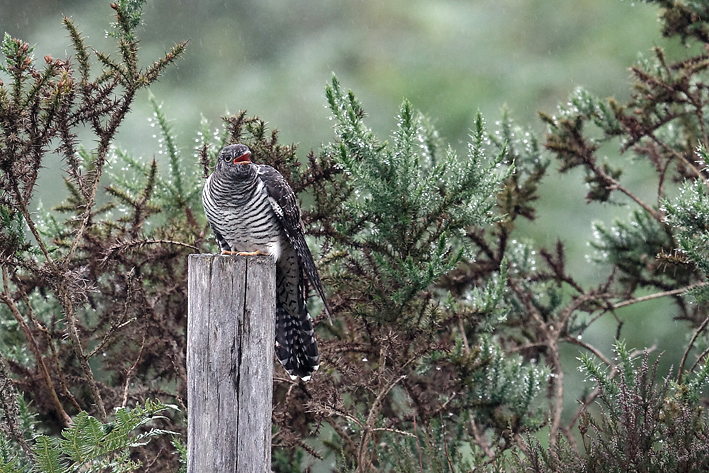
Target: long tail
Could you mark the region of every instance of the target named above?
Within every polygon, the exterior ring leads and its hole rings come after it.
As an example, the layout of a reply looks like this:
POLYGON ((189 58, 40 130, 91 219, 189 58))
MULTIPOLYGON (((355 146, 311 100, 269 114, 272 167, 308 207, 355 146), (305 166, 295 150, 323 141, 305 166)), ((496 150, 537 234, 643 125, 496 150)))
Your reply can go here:
POLYGON ((319 366, 319 357, 318 346, 314 334, 311 317, 305 304, 301 305, 300 313, 297 317, 290 315, 277 300, 276 307, 276 318, 275 323, 276 343, 275 352, 277 357, 293 380, 300 376, 305 382, 309 380, 312 374, 319 366))

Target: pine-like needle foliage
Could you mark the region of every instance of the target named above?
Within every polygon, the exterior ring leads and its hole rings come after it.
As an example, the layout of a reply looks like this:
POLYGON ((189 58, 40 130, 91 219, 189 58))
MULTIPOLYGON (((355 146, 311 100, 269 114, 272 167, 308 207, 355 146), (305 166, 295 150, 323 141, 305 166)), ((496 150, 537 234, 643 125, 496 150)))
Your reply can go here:
POLYGON ((491 211, 495 204, 495 196, 514 168, 501 166, 506 150, 502 149, 495 158, 486 163, 484 153, 485 132, 482 117, 477 115, 467 158, 459 159, 451 148, 443 149, 434 137, 435 132, 407 101, 402 104, 391 143, 378 141, 363 123, 364 111, 352 92, 344 93, 335 77, 325 93, 336 121, 335 132, 338 141, 326 151, 347 176, 355 190, 353 198, 344 202, 336 230, 348 248, 348 267, 358 262, 364 272, 372 275, 369 304, 358 307, 363 316, 375 316, 393 321, 403 316, 402 311, 418 293, 458 265, 464 250, 459 238, 467 227, 492 223, 494 219, 491 211))
MULTIPOLYGON (((672 63, 660 49, 633 67, 634 94, 628 103, 600 99, 579 88, 555 115, 542 115, 549 130, 543 143, 514 123, 506 110, 490 134, 479 114, 474 118, 467 153, 456 153, 409 102, 402 103, 390 140, 379 140, 367 126, 363 105, 334 78, 325 91, 335 125, 332 141, 300 158, 294 145, 284 145, 262 119, 241 113, 227 117, 215 131, 204 118, 199 125, 194 156, 185 156, 157 99, 150 97, 161 145, 155 160, 114 148, 113 139, 138 90, 150 84, 184 51, 182 43, 146 68, 139 67, 136 31, 143 2, 128 0, 111 4, 117 14, 111 33, 118 51, 112 55, 90 49, 70 19, 64 21, 75 49, 71 61, 46 57, 39 68, 29 44, 6 36, 2 43, 0 98, 0 304, 0 458, 6 471, 26 471, 36 459, 37 467, 58 471, 82 464, 121 471, 140 461, 162 472, 184 466, 184 439, 171 442, 162 430, 184 433, 187 254, 217 250, 201 209, 200 190, 222 146, 239 141, 250 146, 255 162, 272 165, 286 177, 303 203, 302 219, 334 314, 331 326, 320 313, 314 320, 321 350, 321 369, 309 383, 294 382, 276 366, 274 396, 273 471, 301 471, 322 460, 340 471, 501 471, 523 465, 532 471, 610 471, 705 468, 706 420, 699 407, 706 398, 706 275, 709 267, 707 219, 706 120, 709 102, 705 52, 672 63), (535 224, 539 194, 553 157, 558 159, 560 172, 583 172, 591 205, 614 203, 632 207, 629 218, 595 224, 595 256, 606 279, 593 286, 581 284, 567 264, 563 239, 546 249, 520 234, 520 222, 535 224), (600 319, 618 324, 615 333, 622 337, 623 307, 669 297, 675 305, 665 312, 693 331, 674 380, 661 382, 647 355, 639 362, 618 342, 617 362, 608 347, 592 345, 584 335, 600 319), (32 198, 43 161, 54 153, 65 163, 66 198, 56 209, 37 208, 32 198), (599 156, 600 148, 614 146, 655 169, 657 195, 647 202, 625 182, 624 163, 599 156), (602 369, 584 357, 582 364, 597 388, 582 397, 580 406, 564 406, 566 376, 579 365, 561 355, 570 346, 601 361, 602 369), (155 398, 184 409, 158 412, 119 410, 110 425, 108 412, 155 398), (549 448, 529 438, 542 427, 549 433, 549 448), (85 147, 77 139, 80 129, 95 134, 85 147), (700 304, 687 303, 686 291, 693 291, 700 304)), ((656 1, 662 9, 663 33, 709 46, 703 2, 656 1)), ((319 301, 312 299, 309 308, 318 315, 319 301)))
MULTIPOLYGON (((548 127, 546 146, 559 159, 561 172, 582 168, 588 188, 588 202, 625 204, 632 208, 627 219, 617 219, 613 224, 595 223, 595 260, 611 270, 605 282, 592 291, 585 290, 563 273, 563 259, 543 254, 554 273, 578 292, 570 309, 580 312, 565 319, 565 340, 575 343, 602 360, 603 366, 593 364, 585 353, 582 357, 583 370, 596 382, 596 389, 583 399, 582 409, 573 416, 572 425, 579 419, 580 446, 577 438, 552 424, 551 447, 545 448, 532 439, 526 449, 527 459, 520 465, 527 471, 705 471, 707 419, 700 406, 706 395, 706 348, 707 306, 706 275, 709 268, 707 216, 709 209, 705 147, 708 141, 706 120, 709 104, 706 48, 709 40, 705 2, 650 0, 661 7, 663 34, 691 45, 698 44, 702 51, 679 60, 671 60, 659 46, 653 49, 653 57, 642 59, 632 67, 633 93, 628 103, 600 99, 579 88, 554 115, 541 114, 548 127), (573 335, 582 334, 593 321, 610 311, 618 320, 617 335, 622 334, 622 307, 664 297, 674 301, 670 314, 692 332, 681 359, 672 360, 678 373, 673 383, 670 373, 660 381, 657 362, 651 367, 647 351, 639 362, 618 342, 615 360, 573 335), (602 145, 616 145, 634 160, 647 162, 655 172, 653 185, 657 193, 648 201, 624 182, 623 165, 598 155, 602 145), (693 295, 699 303, 688 303, 685 295, 693 295), (595 402, 601 410, 590 409, 595 402)), ((526 307, 538 307, 532 300, 526 307)))
MULTIPOLYGON (((331 168, 332 177, 311 187, 313 208, 304 215, 308 228, 325 242, 320 256, 324 279, 332 292, 331 302, 336 313, 335 325, 320 324, 323 376, 316 377, 311 386, 295 385, 281 377, 276 395, 279 446, 305 448, 313 457, 321 455, 302 444, 304 418, 327 427, 321 436, 327 451, 335 455, 338 470, 366 471, 373 467, 405 472, 415 463, 395 460, 415 445, 427 451, 425 464, 448 468, 449 463, 443 456, 431 457, 437 441, 445 442, 452 458, 461 458, 458 452, 465 446, 479 459, 488 453, 475 446, 476 436, 499 435, 504 431, 519 432, 539 426, 534 400, 546 380, 547 371, 518 357, 506 357, 495 332, 506 319, 505 295, 507 280, 507 262, 490 272, 482 285, 466 291, 463 299, 452 298, 439 284, 470 256, 471 246, 466 236, 474 228, 485 228, 509 218, 499 213, 497 196, 511 179, 509 197, 522 187, 530 198, 534 193, 523 183, 528 176, 512 178, 516 162, 505 143, 492 144, 479 113, 475 121, 467 156, 459 157, 450 147, 446 148, 429 122, 405 101, 400 108, 395 131, 388 142, 378 140, 364 122, 364 110, 352 91, 345 92, 335 77, 325 91, 335 123, 336 141, 326 146, 318 157, 310 155, 309 168, 292 176, 295 182, 309 182, 309 175, 331 168), (460 320, 479 321, 479 332, 463 336, 458 332, 460 320), (300 414, 295 388, 309 398, 308 410, 300 414)), ((524 149, 513 136, 516 149, 524 149)), ((502 451, 512 445, 500 442, 502 451)))
MULTIPOLYGON (((679 256, 683 262, 691 261, 705 276, 709 274, 709 253, 707 249, 709 242, 709 197, 707 189, 707 181, 699 179, 692 182, 686 182, 680 190, 679 196, 673 201, 665 200, 664 205, 667 216, 667 222, 676 230, 677 234, 679 256)), ((703 284, 699 284, 691 292, 698 300, 703 301, 709 300, 709 287, 703 284)), ((697 152, 703 162, 708 155, 702 146, 697 152)))
MULTIPOLYGON (((139 64, 136 29, 141 23, 142 0, 128 0, 110 4, 116 19, 110 36, 115 39, 116 53, 110 54, 90 48, 70 18, 63 21, 73 46, 73 57, 58 60, 46 55, 39 65, 29 44, 6 34, 1 44, 0 117, 0 263, 2 284, 0 290, 0 360, 17 387, 43 419, 48 434, 64 431, 75 440, 75 448, 51 435, 35 439, 36 455, 28 453, 44 471, 79 470, 83 464, 115 469, 134 468, 152 447, 138 448, 130 458, 125 446, 145 444, 141 431, 131 438, 119 417, 114 432, 87 444, 90 435, 98 435, 112 408, 146 402, 150 397, 178 403, 183 396, 177 380, 184 379, 183 350, 186 291, 179 289, 187 278, 181 258, 204 231, 191 215, 189 205, 195 205, 195 191, 163 179, 155 162, 136 169, 137 180, 108 184, 108 199, 103 193, 106 171, 118 154, 131 159, 113 148, 113 141, 138 92, 157 80, 183 53, 187 43, 177 44, 165 55, 143 69, 139 64), (33 196, 44 161, 58 157, 62 160, 67 194, 63 203, 53 210, 37 209, 33 196), (169 224, 150 231, 148 220, 164 208, 172 208, 169 224), (90 148, 79 144, 78 134, 89 133, 90 148), (111 450, 125 452, 93 461, 111 450)), ((163 448, 170 439, 159 439, 154 447, 164 458, 149 458, 154 465, 166 465, 172 461, 172 450, 163 448)), ((6 409, 0 425, 12 425, 12 411, 6 409)), ((19 442, 23 431, 7 428, 7 435, 19 442)), ((177 161, 172 160, 172 175, 180 178, 177 161)), ((169 136, 169 128, 161 122, 164 134, 169 136)), ((177 410, 166 415, 182 417, 177 410)), ((153 431, 145 440, 161 432, 153 431)))
POLYGON ((632 354, 621 344, 615 348, 619 364, 609 373, 604 365, 596 365, 591 358, 584 355, 581 359, 583 371, 596 386, 597 402, 600 408, 599 416, 584 410, 579 421, 579 429, 586 456, 581 457, 568 442, 562 442, 545 452, 537 439, 532 439, 526 450, 527 457, 516 465, 522 471, 545 473, 550 472, 577 471, 599 472, 654 471, 701 472, 709 468, 709 420, 699 401, 700 395, 706 389, 709 364, 686 378, 682 384, 672 383, 669 377, 658 381, 658 358, 651 365, 649 352, 645 350, 641 358, 632 354))

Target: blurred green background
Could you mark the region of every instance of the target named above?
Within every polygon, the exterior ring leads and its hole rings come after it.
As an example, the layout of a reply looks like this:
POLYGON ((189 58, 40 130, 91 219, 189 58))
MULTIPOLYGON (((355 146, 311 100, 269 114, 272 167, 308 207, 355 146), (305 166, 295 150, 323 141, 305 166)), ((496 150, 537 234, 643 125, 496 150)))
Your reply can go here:
MULTIPOLYGON (((216 126, 226 111, 248 110, 280 129, 283 142, 298 142, 301 157, 332 138, 332 124, 325 106, 324 87, 334 72, 345 87, 354 90, 369 114, 368 123, 383 140, 394 127, 397 110, 404 96, 434 121, 442 137, 463 155, 475 112, 481 110, 490 130, 501 116, 501 108, 508 107, 517 123, 541 135, 544 131, 536 111, 551 113, 579 85, 599 96, 626 100, 630 93, 628 68, 640 53, 648 55, 654 45, 666 46, 675 56, 683 54, 680 44, 667 44, 660 34, 656 7, 627 0, 307 0, 198 0, 151 0, 145 8, 141 40, 143 61, 156 59, 178 41, 190 39, 186 55, 151 89, 173 122, 183 154, 189 158, 202 114, 216 126)), ((539 246, 552 246, 559 237, 567 244, 568 270, 586 284, 600 280, 607 271, 588 262, 591 222, 599 218, 610 224, 612 216, 627 216, 628 207, 585 203, 583 174, 557 175, 554 162, 541 193, 539 220, 520 229, 539 246)), ((0 0, 0 30, 36 45, 35 56, 65 57, 71 50, 60 20, 62 15, 71 16, 94 48, 107 51, 113 43, 104 36, 113 15, 108 1, 0 0)), ((671 350, 664 356, 665 364, 677 364, 686 341, 686 325, 672 320, 669 305, 661 300, 617 312, 626 322, 622 335, 633 348, 657 344, 671 350)), ((160 158, 159 143, 147 121, 152 114, 146 93, 138 96, 133 111, 121 129, 117 145, 137 155, 160 158)), ((607 146, 608 159, 629 165, 622 180, 627 187, 651 201, 656 189, 648 167, 617 155, 617 147, 607 146)), ((50 207, 63 195, 60 162, 47 161, 37 198, 50 207)), ((587 333, 587 340, 609 354, 617 323, 608 316, 587 333)), ((566 376, 568 406, 572 406, 582 387, 575 368, 566 376)), ((579 347, 570 346, 566 367, 574 366, 579 347)))
MULTIPOLYGON (((646 51, 661 41, 654 7, 617 0, 479 0, 457 1, 415 0, 285 1, 281 0, 219 1, 152 0, 145 9, 142 37, 143 59, 156 58, 178 40, 190 39, 188 53, 152 90, 165 103, 165 113, 175 118, 177 131, 186 135, 198 125, 200 113, 215 121, 227 110, 247 109, 281 128, 283 139, 298 142, 304 150, 331 138, 323 90, 333 72, 363 100, 375 130, 386 131, 392 128, 397 107, 405 96, 434 120, 443 136, 461 149, 477 109, 492 122, 506 103, 520 123, 537 125, 536 110, 550 111, 580 83, 601 96, 627 96, 627 69, 639 51, 646 51)), ((104 36, 113 12, 106 1, 1 0, 0 5, 0 29, 36 45, 35 55, 51 54, 63 58, 70 45, 60 22, 62 15, 71 16, 95 48, 106 49, 113 46, 104 36)), ((141 97, 131 120, 123 129, 121 145, 145 153, 152 132, 144 127, 148 101, 141 97)))

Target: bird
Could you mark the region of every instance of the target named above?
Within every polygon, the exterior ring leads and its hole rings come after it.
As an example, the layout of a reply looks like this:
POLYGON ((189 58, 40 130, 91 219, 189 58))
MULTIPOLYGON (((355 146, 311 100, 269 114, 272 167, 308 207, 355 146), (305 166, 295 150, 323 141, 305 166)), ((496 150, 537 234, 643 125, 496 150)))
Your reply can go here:
POLYGON ((325 311, 331 321, 331 314, 313 257, 305 240, 300 208, 295 194, 285 178, 273 167, 252 162, 252 152, 246 145, 238 143, 226 146, 220 152, 213 172, 206 180, 202 195, 204 210, 219 247, 221 254, 271 255, 276 261, 276 296, 275 351, 277 357, 292 379, 310 380, 313 372, 319 368, 320 358, 312 320, 306 304, 310 283, 323 301, 325 311))

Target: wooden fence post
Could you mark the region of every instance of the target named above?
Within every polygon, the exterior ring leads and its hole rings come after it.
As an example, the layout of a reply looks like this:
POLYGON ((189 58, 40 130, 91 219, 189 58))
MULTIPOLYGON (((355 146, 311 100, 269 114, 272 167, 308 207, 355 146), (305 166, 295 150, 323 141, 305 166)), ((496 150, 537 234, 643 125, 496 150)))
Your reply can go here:
POLYGON ((256 472, 271 472, 271 423, 273 376, 275 298, 275 263, 270 256, 248 256, 190 255, 188 265, 188 317, 187 350, 188 406, 188 473, 256 472))

